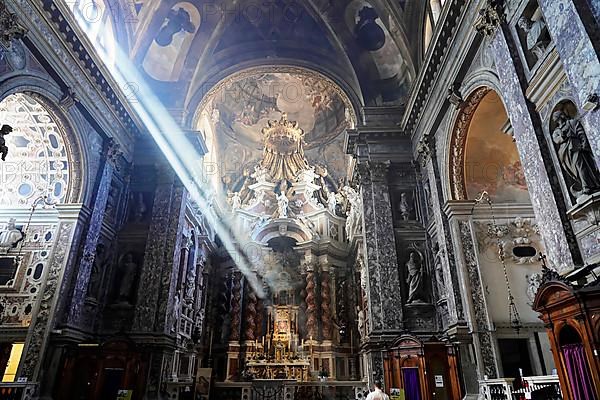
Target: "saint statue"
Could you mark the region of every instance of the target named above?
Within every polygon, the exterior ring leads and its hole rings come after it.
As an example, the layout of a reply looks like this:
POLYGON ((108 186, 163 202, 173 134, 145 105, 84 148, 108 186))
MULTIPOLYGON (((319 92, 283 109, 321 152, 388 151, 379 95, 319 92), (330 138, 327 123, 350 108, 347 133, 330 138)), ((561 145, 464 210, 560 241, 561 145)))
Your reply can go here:
POLYGON ((581 195, 590 194, 600 189, 600 175, 597 170, 594 158, 587 140, 585 132, 580 122, 576 118, 571 118, 562 110, 557 110, 552 115, 552 119, 556 126, 552 134, 552 138, 557 147, 558 158, 564 171, 576 183, 569 188, 575 197, 580 197, 581 195))
POLYGON ((234 211, 240 208, 242 203, 240 194, 239 192, 235 192, 232 194, 231 201, 232 211, 234 211))
POLYGON ((329 193, 328 191, 327 203, 329 211, 334 215, 336 215, 336 210, 337 202, 336 198, 335 193, 330 191, 329 193))
POLYGON ((545 31, 546 25, 543 19, 539 19, 534 22, 523 15, 518 21, 518 25, 526 35, 527 49, 535 55, 538 60, 542 57, 549 43, 543 36, 545 31))
POLYGON ((279 218, 287 218, 288 216, 288 207, 289 201, 285 194, 284 193, 280 193, 277 197, 278 209, 278 214, 279 218))
POLYGON ((410 215, 412 211, 412 208, 407 198, 407 194, 405 193, 401 193, 400 198, 400 207, 399 205, 402 220, 407 221, 410 219, 410 215))
POLYGON ((7 124, 1 126, 0 131, 0 153, 2 161, 5 161, 5 159, 8 153, 8 147, 6 146, 6 142, 4 136, 8 135, 9 134, 13 131, 13 128, 9 125, 5 125, 7 124))
POLYGON ((101 282, 102 277, 102 273, 106 261, 105 252, 105 247, 103 243, 99 243, 96 248, 96 253, 92 265, 90 277, 88 284, 87 296, 96 299, 99 293, 101 282))
POLYGON ((171 330, 173 332, 177 331, 177 327, 178 327, 181 309, 181 304, 180 293, 179 290, 175 296, 173 310, 173 324, 171 330))
POLYGON ((7 254, 9 250, 13 248, 23 239, 24 235, 20 230, 16 228, 16 218, 10 218, 5 229, 0 232, 0 254, 7 254))
POLYGON ((118 297, 119 302, 124 303, 130 303, 130 299, 137 273, 137 269, 138 267, 133 258, 133 253, 127 253, 124 257, 121 263, 121 267, 122 271, 121 281, 119 286, 118 297))
POLYGON ((436 281, 437 286, 439 295, 441 296, 445 296, 446 290, 444 273, 441 254, 441 250, 436 256, 436 263, 435 267, 436 281))
POLYGON ((407 282, 409 289, 409 293, 407 303, 419 303, 423 302, 422 298, 424 294, 424 289, 423 268, 421 259, 417 253, 413 251, 410 254, 409 259, 406 264, 406 268, 408 273, 407 282))

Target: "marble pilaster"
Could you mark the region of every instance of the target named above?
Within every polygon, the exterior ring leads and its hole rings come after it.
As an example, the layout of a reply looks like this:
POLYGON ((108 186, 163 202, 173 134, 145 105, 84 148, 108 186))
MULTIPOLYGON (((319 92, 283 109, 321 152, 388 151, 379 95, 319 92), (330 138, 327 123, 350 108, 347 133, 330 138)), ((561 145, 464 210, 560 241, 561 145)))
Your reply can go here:
POLYGON ((170 329, 168 322, 172 316, 166 312, 173 307, 174 291, 175 282, 172 276, 177 270, 173 265, 178 265, 182 235, 178 234, 181 220, 185 207, 186 194, 183 188, 175 183, 176 177, 167 165, 158 167, 158 178, 152 210, 152 215, 145 252, 144 262, 139 281, 137 301, 134 319, 133 330, 141 332, 165 331, 170 329))
POLYGON ((78 324, 84 311, 84 304, 88 289, 91 274, 96 255, 96 250, 98 245, 111 184, 115 161, 114 156, 116 156, 114 145, 109 144, 108 152, 96 191, 96 195, 90 219, 87 228, 87 232, 83 246, 83 255, 80 262, 73 290, 73 293, 70 307, 68 311, 68 322, 71 324, 78 324))
POLYGON ((434 139, 432 138, 425 144, 427 147, 427 154, 421 156, 421 162, 428 178, 430 193, 430 200, 432 205, 433 217, 438 235, 437 236, 444 279, 448 312, 449 325, 454 325, 465 320, 462 298, 458 276, 454 271, 456 271, 456 262, 452 246, 449 223, 447 217, 443 212, 442 198, 441 176, 437 162, 434 139))
POLYGON ((38 382, 43 371, 43 362, 50 334, 54 328, 58 317, 56 311, 60 295, 66 286, 66 278, 69 274, 65 272, 70 269, 68 265, 72 263, 75 254, 76 244, 85 223, 86 216, 82 212, 83 208, 81 204, 77 205, 72 204, 66 205, 58 204, 56 208, 58 212, 58 224, 57 233, 50 258, 41 280, 44 283, 39 290, 33 315, 29 328, 20 365, 16 375, 20 378, 24 378, 30 382, 38 382))
POLYGON ((445 210, 449 217, 454 240, 454 251, 456 255, 458 266, 457 270, 465 300, 465 308, 466 318, 472 333, 472 339, 475 351, 475 356, 477 363, 477 379, 483 379, 485 375, 489 378, 498 378, 497 359, 492 334, 493 325, 488 310, 484 286, 478 260, 474 236, 469 218, 473 205, 473 201, 452 201, 447 204, 445 210))
POLYGON ((384 334, 397 335, 402 329, 402 303, 399 288, 401 286, 396 249, 392 213, 387 176, 389 162, 364 162, 358 165, 360 181, 360 191, 363 207, 363 226, 366 262, 368 308, 367 335, 384 334))
POLYGON ((560 272, 565 272, 574 268, 576 260, 580 260, 579 252, 573 239, 569 240, 567 235, 571 228, 564 212, 559 212, 559 203, 564 207, 564 200, 559 188, 554 188, 548 172, 553 170, 552 161, 543 157, 545 146, 544 137, 538 122, 537 131, 534 122, 540 120, 525 95, 523 77, 519 72, 521 67, 513 63, 520 58, 516 54, 508 29, 497 29, 492 39, 491 48, 494 57, 503 98, 514 132, 514 136, 522 164, 536 218, 540 226, 540 232, 544 240, 548 259, 554 268, 560 272))
MULTIPOLYGON (((583 113, 583 106, 591 95, 600 96, 600 55, 594 45, 593 41, 598 39, 590 36, 581 16, 574 3, 579 0, 537 0, 543 12, 547 26, 563 64, 567 76, 576 96, 578 108, 583 113)), ((592 111, 582 117, 583 124, 598 167, 600 170, 600 111, 592 111)), ((597 1, 590 1, 589 4, 596 3, 592 10, 600 14, 600 8, 597 1)), ((597 25, 594 30, 597 31, 597 25)))

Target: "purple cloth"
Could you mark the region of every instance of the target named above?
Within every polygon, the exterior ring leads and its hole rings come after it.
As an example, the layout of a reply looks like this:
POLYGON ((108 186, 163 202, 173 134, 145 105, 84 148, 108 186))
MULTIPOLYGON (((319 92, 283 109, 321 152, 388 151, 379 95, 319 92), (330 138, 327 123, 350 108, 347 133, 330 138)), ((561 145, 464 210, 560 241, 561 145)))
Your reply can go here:
POLYGON ((402 371, 404 380, 405 398, 407 400, 421 400, 420 386, 419 381, 419 373, 418 368, 403 368, 402 371))
POLYGON ((562 346, 562 349, 564 356, 567 373, 571 390, 575 400, 599 400, 594 390, 588 363, 586 358, 585 351, 582 344, 569 344, 562 346))

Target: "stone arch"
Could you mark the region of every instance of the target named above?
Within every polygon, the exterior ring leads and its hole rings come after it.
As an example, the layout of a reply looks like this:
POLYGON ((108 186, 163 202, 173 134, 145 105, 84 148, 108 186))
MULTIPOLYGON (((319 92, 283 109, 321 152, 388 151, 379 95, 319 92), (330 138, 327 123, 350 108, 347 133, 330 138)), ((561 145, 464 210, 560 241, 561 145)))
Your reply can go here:
POLYGON ((2 115, 2 122, 13 126, 14 130, 7 138, 7 142, 20 167, 12 170, 6 164, 3 173, 5 184, 14 185, 5 195, 0 202, 7 205, 19 204, 28 206, 40 196, 46 195, 58 203, 78 203, 82 201, 83 188, 81 147, 65 114, 47 97, 39 91, 31 88, 19 87, 5 92, 0 103, 0 111, 2 115))

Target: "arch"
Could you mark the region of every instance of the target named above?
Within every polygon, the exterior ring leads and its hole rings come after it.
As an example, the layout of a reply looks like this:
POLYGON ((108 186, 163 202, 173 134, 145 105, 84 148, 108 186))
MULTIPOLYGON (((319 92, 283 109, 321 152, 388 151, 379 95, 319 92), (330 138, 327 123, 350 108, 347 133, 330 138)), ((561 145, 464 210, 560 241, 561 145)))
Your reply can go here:
POLYGON ((14 164, 2 163, 2 183, 8 187, 0 197, 0 204, 7 206, 30 206, 39 196, 47 196, 53 201, 59 203, 70 203, 79 202, 81 195, 81 180, 78 175, 80 171, 77 163, 80 159, 77 141, 71 142, 67 127, 64 122, 64 116, 58 115, 46 98, 34 92, 17 92, 4 97, 0 103, 0 120, 12 126, 14 130, 6 139, 10 150, 9 158, 14 164))
POLYGON ((452 133, 450 145, 450 184, 453 198, 457 200, 474 199, 480 191, 486 190, 496 202, 523 203, 530 202, 518 151, 510 135, 510 121, 503 102, 497 91, 487 86, 479 86, 469 95, 462 109, 458 114, 452 133))
POLYGON ((317 75, 330 83, 338 92, 345 103, 350 114, 350 118, 353 124, 357 124, 362 104, 362 97, 357 94, 348 83, 338 76, 327 72, 315 65, 306 66, 294 64, 280 60, 275 59, 271 60, 257 60, 258 64, 238 66, 233 70, 224 70, 212 77, 213 79, 205 81, 191 96, 187 104, 187 109, 196 111, 188 115, 185 125, 191 129, 195 129, 198 125, 202 113, 208 101, 218 92, 224 87, 230 83, 243 79, 248 76, 267 73, 289 73, 312 74, 317 75))
POLYGON ((85 174, 90 164, 91 155, 90 144, 87 136, 79 132, 86 132, 92 129, 82 115, 73 107, 67 111, 57 106, 63 93, 61 89, 53 82, 44 77, 36 75, 22 75, 7 79, 0 86, 0 102, 10 95, 21 93, 27 94, 39 102, 52 117, 63 133, 68 143, 71 156, 72 173, 71 177, 72 182, 67 203, 84 203, 93 197, 93 185, 88 181, 92 178, 85 179, 85 174))

